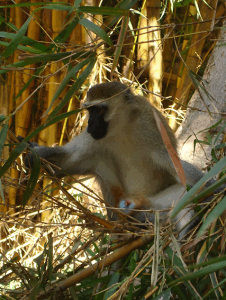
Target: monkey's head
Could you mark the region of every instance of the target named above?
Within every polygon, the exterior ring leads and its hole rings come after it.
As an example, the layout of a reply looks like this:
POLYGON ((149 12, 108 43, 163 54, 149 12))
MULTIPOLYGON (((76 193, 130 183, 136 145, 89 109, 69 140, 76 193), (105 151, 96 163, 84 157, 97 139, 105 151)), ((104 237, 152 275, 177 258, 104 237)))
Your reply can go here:
MULTIPOLYGON (((104 138, 107 134, 109 130, 109 127, 116 129, 118 123, 122 127, 123 120, 125 113, 121 113, 125 110, 125 104, 131 100, 135 97, 127 86, 121 83, 117 82, 109 82, 95 85, 89 89, 87 93, 87 97, 86 101, 83 106, 88 110, 89 114, 87 132, 90 133, 93 138, 97 140, 104 138)), ((113 131, 111 128, 111 134, 113 131)))

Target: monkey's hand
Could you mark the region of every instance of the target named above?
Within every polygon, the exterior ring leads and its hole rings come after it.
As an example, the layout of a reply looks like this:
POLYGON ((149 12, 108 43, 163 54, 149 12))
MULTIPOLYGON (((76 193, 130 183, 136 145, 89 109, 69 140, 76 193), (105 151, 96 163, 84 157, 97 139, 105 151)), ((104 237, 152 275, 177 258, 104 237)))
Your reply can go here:
MULTIPOLYGON (((29 154, 25 157, 24 163, 27 168, 31 167, 32 169, 33 165, 33 156, 31 153, 29 154)), ((30 148, 40 147, 39 146, 37 143, 29 141, 27 141, 27 144, 29 145, 29 149, 30 148)), ((25 137, 21 137, 19 134, 17 137, 17 139, 21 142, 23 142, 24 138, 25 137)))
MULTIPOLYGON (((61 161, 63 156, 63 147, 53 147, 39 146, 37 143, 28 141, 29 148, 32 148, 40 157, 57 166, 61 167, 60 164, 61 161)), ((60 178, 61 177, 65 176, 65 173, 59 169, 52 166, 50 167, 52 168, 47 168, 43 163, 44 168, 54 175, 60 178)), ((25 165, 28 169, 30 167, 32 168, 34 164, 33 156, 31 152, 26 156, 25 161, 25 165)), ((20 136, 17 136, 18 140, 22 142, 24 138, 20 136)))
MULTIPOLYGON (((30 148, 40 147, 39 146, 37 143, 29 141, 27 141, 28 144, 30 148)), ((25 139, 19 135, 18 134, 17 139, 21 142, 25 139)))

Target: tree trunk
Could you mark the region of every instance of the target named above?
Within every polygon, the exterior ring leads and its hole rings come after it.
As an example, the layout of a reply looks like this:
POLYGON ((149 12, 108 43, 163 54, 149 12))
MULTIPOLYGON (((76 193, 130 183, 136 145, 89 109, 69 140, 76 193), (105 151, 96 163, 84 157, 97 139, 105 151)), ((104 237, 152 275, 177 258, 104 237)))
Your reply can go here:
MULTIPOLYGON (((199 133, 197 133, 217 123, 221 118, 226 119, 226 99, 225 95, 226 87, 226 45, 220 46, 226 40, 226 30, 222 27, 217 44, 211 55, 204 74, 203 79, 208 82, 206 88, 209 93, 216 101, 212 100, 212 104, 204 92, 201 90, 202 100, 198 91, 195 92, 188 105, 192 107, 187 110, 186 118, 178 129, 176 134, 178 139, 179 149, 182 158, 192 163, 201 169, 206 167, 211 159, 211 153, 212 145, 196 144, 194 153, 194 143, 195 139, 206 141, 206 131, 199 133), (207 111, 207 106, 212 113, 212 120, 207 111), (216 107, 219 113, 216 112, 214 106, 216 107)), ((217 135, 222 124, 222 123, 217 127, 208 131, 211 135, 213 142, 217 135)), ((222 134, 215 145, 221 144, 222 134)))

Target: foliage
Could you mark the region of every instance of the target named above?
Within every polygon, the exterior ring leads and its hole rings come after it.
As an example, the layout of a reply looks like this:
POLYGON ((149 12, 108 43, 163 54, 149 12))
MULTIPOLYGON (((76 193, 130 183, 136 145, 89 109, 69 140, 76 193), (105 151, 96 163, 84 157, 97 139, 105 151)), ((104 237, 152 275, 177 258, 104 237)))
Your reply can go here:
POLYGON ((75 122, 78 133, 83 127, 83 112, 77 106, 90 84, 117 78, 124 82, 129 82, 133 88, 145 93, 148 87, 150 101, 155 101, 153 95, 162 100, 163 107, 169 110, 176 127, 177 114, 169 105, 169 96, 179 99, 181 104, 185 106, 193 91, 192 83, 206 94, 210 101, 214 100, 208 93, 198 71, 201 63, 203 67, 213 44, 208 39, 214 28, 210 29, 210 22, 206 22, 206 30, 200 30, 201 19, 212 20, 215 11, 207 2, 173 1, 162 3, 162 12, 157 2, 151 11, 161 18, 161 34, 157 22, 148 26, 154 28, 151 32, 140 25, 144 14, 150 16, 150 8, 144 1, 142 8, 138 7, 136 1, 122 0, 113 7, 104 6, 85 6, 80 0, 64 2, 22 2, 0 7, 0 23, 3 28, 0 32, 1 62, 1 80, 4 86, 11 86, 6 94, 9 105, 7 112, 0 115, 0 152, 2 156, 0 173, 1 219, 1 260, 0 279, 1 299, 114 299, 119 298, 128 299, 225 299, 225 217, 225 196, 221 192, 202 209, 197 204, 200 199, 206 197, 226 181, 223 172, 226 161, 217 157, 217 151, 225 147, 225 143, 218 145, 207 132, 207 142, 196 140, 194 147, 199 143, 213 144, 212 156, 216 164, 184 197, 174 209, 173 214, 189 203, 203 219, 202 225, 197 227, 179 244, 176 240, 171 226, 161 227, 156 223, 154 241, 152 224, 147 224, 141 228, 132 220, 123 223, 107 221, 102 199, 88 182, 91 178, 84 178, 77 181, 73 178, 68 181, 57 181, 42 171, 40 158, 36 156, 31 174, 24 172, 21 154, 29 150, 29 142, 32 138, 47 145, 52 145, 51 135, 61 144, 69 138, 75 122), (206 181, 220 172, 220 178, 216 183, 199 193, 206 181), (164 73, 162 63, 154 60, 163 49, 164 73), (50 32, 48 20, 48 10, 51 14, 52 26, 50 32), (112 240, 115 232, 123 239, 112 240), (113 265, 118 259, 122 259, 120 266, 113 265), (25 136, 20 144, 17 135, 25 136), (156 78, 156 74, 163 79, 163 84, 156 78), (40 33, 36 36, 38 26, 42 29, 40 33), (44 135, 51 132, 45 141, 44 135), (63 122, 63 128, 56 127, 63 122), (82 38, 76 39, 75 33, 82 38), (149 54, 144 58, 141 53, 149 54), (7 147, 11 153, 5 153, 7 147), (63 24, 58 25, 63 17, 63 24))

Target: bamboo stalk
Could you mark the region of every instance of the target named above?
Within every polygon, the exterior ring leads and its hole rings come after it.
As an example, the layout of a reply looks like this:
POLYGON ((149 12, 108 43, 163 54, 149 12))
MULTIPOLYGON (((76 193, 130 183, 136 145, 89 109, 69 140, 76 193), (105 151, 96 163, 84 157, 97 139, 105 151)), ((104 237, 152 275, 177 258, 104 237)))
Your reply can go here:
MULTIPOLYGON (((148 26, 152 26, 148 30, 148 41, 149 39, 148 48, 148 52, 150 64, 149 65, 149 74, 148 89, 158 95, 161 95, 162 91, 162 74, 163 76, 162 67, 162 56, 161 35, 161 31, 158 26, 160 25, 159 21, 160 15, 160 10, 161 4, 160 0, 147 0, 147 10, 148 26)), ((158 108, 161 108, 161 98, 155 95, 150 93, 149 95, 149 99, 152 104, 158 108)))
MULTIPOLYGON (((132 251, 148 243, 153 239, 153 235, 149 235, 151 236, 143 236, 137 239, 118 249, 113 253, 99 261, 91 266, 71 276, 66 279, 59 282, 54 285, 50 286, 45 289, 45 292, 42 292, 37 295, 37 300, 40 300, 45 298, 47 293, 48 294, 52 294, 54 292, 58 291, 62 291, 90 276, 93 274, 95 274, 96 270, 101 270, 101 269, 110 265, 127 255, 132 251)), ((30 296, 24 298, 24 300, 28 300, 30 296)))
MULTIPOLYGON (((139 31, 138 40, 137 59, 137 64, 138 68, 141 68, 145 66, 148 62, 148 45, 147 40, 148 42, 147 27, 147 19, 141 16, 140 17, 140 24, 139 28, 145 28, 140 30, 139 31)), ((141 13, 145 16, 147 15, 146 0, 144 0, 143 4, 143 8, 141 11, 141 13)))
MULTIPOLYGON (((197 68, 200 63, 200 59, 203 47, 205 43, 206 39, 210 33, 211 22, 204 23, 198 23, 195 27, 195 33, 192 38, 186 61, 186 68, 184 68, 182 76, 174 99, 182 104, 186 104, 190 93, 191 81, 189 74, 189 71, 197 72, 197 68)), ((207 1, 209 8, 204 2, 200 0, 198 3, 203 20, 207 20, 212 19, 216 12, 214 11, 218 8, 216 6, 219 0, 211 0, 207 1)), ((169 123, 172 129, 176 130, 177 126, 176 119, 176 111, 171 112, 172 117, 169 123)), ((177 105, 174 107, 177 109, 181 106, 177 105)))
MULTIPOLYGON (((17 125, 19 127, 20 133, 21 136, 26 137, 30 127, 32 112, 32 105, 34 98, 35 97, 31 97, 22 107, 19 111, 19 117, 17 125)), ((40 28, 36 20, 40 17, 41 10, 37 12, 37 13, 33 15, 33 18, 32 18, 28 27, 27 37, 31 38, 38 41, 39 39, 40 32, 40 28)), ((33 64, 28 66, 28 69, 25 70, 23 74, 23 85, 24 85, 28 82, 35 71, 35 65, 33 64)), ((29 96, 34 86, 34 81, 32 81, 32 82, 26 90, 22 93, 21 98, 21 103, 23 103, 29 96)), ((30 15, 34 10, 36 8, 38 7, 35 6, 31 6, 30 9, 30 15)), ((31 0, 32 4, 33 3, 39 2, 36 0, 31 0)))
MULTIPOLYGON (((21 88, 22 84, 22 74, 18 70, 12 77, 12 80, 14 83, 13 87, 15 87, 10 95, 10 109, 14 108, 15 103, 14 98, 19 92, 21 88)), ((17 28, 20 29, 24 22, 24 19, 25 15, 20 7, 15 7, 13 12, 13 9, 10 10, 11 18, 14 22, 17 28)), ((17 189, 10 186, 9 191, 9 205, 16 206, 17 189)), ((19 126, 18 126, 20 118, 21 118, 20 111, 15 115, 15 131, 16 135, 21 135, 21 132, 19 126)), ((17 168, 11 168, 10 175, 13 181, 18 179, 19 173, 16 169, 17 168)), ((14 54, 13 59, 14 63, 18 62, 19 51, 15 51, 14 54)), ((21 97, 19 97, 16 101, 16 106, 18 106, 21 102, 21 97)), ((21 0, 19 0, 15 3, 21 3, 21 0)), ((13 210, 11 210, 11 214, 12 213, 16 212, 13 210)))

